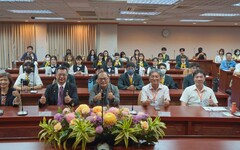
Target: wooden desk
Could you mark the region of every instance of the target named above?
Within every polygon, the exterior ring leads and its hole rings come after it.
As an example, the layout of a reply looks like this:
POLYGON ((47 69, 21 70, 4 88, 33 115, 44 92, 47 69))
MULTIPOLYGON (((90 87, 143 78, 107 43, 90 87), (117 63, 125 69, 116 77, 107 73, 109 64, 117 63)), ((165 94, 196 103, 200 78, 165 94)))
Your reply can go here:
MULTIPOLYGON (((239 142, 239 138, 188 138, 163 138, 158 141, 155 146, 142 146, 138 147, 136 146, 132 147, 128 147, 128 150, 204 150, 202 149, 211 150, 239 150, 240 148, 239 142)), ((10 141, 4 142, 0 142, 0 145, 1 149, 6 150, 4 149, 15 150, 54 150, 54 148, 47 146, 42 142, 40 142, 37 140, 33 140, 17 141, 12 140, 10 141)), ((115 145, 114 150, 122 150, 126 148, 123 146, 116 146, 115 145)), ((94 148, 87 147, 86 150, 91 150, 94 148)))
MULTIPOLYGON (((19 68, 10 68, 6 69, 6 73, 7 72, 11 74, 18 74, 19 72, 19 68)), ((39 68, 38 70, 39 74, 45 74, 45 69, 39 68)))
POLYGON ((238 76, 234 76, 236 75, 232 76, 232 95, 231 96, 232 102, 236 102, 237 103, 237 107, 239 108, 240 111, 240 77, 238 76))
MULTIPOLYGON (((197 137, 240 137, 240 119, 236 117, 228 117, 224 116, 221 112, 209 112, 205 111, 202 107, 198 106, 191 106, 193 107, 185 106, 169 106, 168 108, 160 107, 161 111, 166 112, 170 112, 171 116, 169 117, 161 117, 161 120, 166 123, 167 128, 165 132, 168 137, 190 137, 194 136, 197 137)), ((20 117, 16 115, 19 110, 17 107, 13 107, 1 106, 0 109, 4 110, 3 116, 0 116, 0 139, 4 139, 29 138, 36 138, 40 130, 39 126, 39 122, 42 121, 44 113, 46 116, 46 111, 48 111, 49 117, 46 119, 52 118, 57 112, 58 106, 50 106, 40 109, 36 106, 24 106, 24 110, 28 110, 28 115, 20 117)), ((154 108, 150 106, 149 107, 135 106, 134 105, 134 109, 138 111, 143 111, 147 113, 152 117, 158 116, 158 112, 154 110, 154 108)), ((122 106, 127 107, 131 109, 131 106, 122 106)))
POLYGON ((226 71, 220 70, 220 79, 219 83, 220 81, 219 86, 219 90, 223 91, 224 93, 228 88, 229 90, 229 85, 232 78, 233 72, 231 71, 226 71))
MULTIPOLYGON (((138 95, 139 95, 139 91, 134 91, 123 90, 119 90, 120 98, 120 104, 123 105, 137 105, 138 95)), ((26 105, 38 105, 38 103, 37 103, 40 98, 44 93, 45 89, 41 89, 40 91, 39 89, 37 94, 23 93, 22 94, 23 104, 26 105)), ((180 100, 179 100, 182 94, 183 90, 181 89, 170 89, 170 94, 171 100, 170 104, 173 105, 180 105, 180 100)), ((89 94, 88 89, 86 88, 78 88, 77 90, 79 98, 79 103, 82 104, 88 104, 89 94)), ((219 91, 215 93, 215 94, 219 103, 219 106, 227 106, 227 101, 228 95, 222 92, 219 91)))

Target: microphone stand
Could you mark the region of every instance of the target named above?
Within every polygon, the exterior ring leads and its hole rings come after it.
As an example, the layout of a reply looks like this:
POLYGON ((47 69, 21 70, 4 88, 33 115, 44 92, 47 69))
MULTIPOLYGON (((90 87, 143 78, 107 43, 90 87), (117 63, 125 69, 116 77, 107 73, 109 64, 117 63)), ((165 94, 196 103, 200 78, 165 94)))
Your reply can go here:
POLYGON ((36 94, 37 92, 37 90, 34 90, 35 78, 35 67, 34 65, 33 74, 33 83, 32 88, 30 92, 32 94, 36 94))
MULTIPOLYGON (((134 107, 132 103, 132 107, 130 112, 129 113, 133 115, 136 115, 137 113, 137 112, 135 109, 134 111, 134 107)), ((134 80, 132 78, 133 82, 132 80, 132 84, 134 87, 134 80)), ((134 95, 134 91, 136 90, 133 90, 132 95, 133 97, 134 95)))
MULTIPOLYGON (((19 111, 17 114, 19 116, 25 116, 29 113, 26 111, 24 111, 22 103, 22 101, 20 98, 19 111)), ((23 79, 21 79, 21 87, 20 96, 21 96, 23 84, 23 79)))

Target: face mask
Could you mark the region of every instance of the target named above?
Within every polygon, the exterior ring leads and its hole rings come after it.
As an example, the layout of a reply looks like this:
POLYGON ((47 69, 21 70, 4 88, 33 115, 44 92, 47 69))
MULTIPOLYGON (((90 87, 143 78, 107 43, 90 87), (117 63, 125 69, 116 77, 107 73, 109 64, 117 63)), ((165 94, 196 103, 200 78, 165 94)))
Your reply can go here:
POLYGON ((127 69, 127 73, 130 75, 133 75, 134 71, 133 69, 129 69, 128 71, 127 69))
POLYGON ((166 73, 166 69, 160 69, 161 73, 164 74, 166 73))
POLYGON ((50 58, 48 57, 47 56, 46 61, 50 61, 50 58))
POLYGON ((26 73, 30 74, 32 71, 32 69, 31 68, 27 68, 25 69, 26 73))
POLYGON ((240 52, 236 52, 237 57, 240 53, 240 52))

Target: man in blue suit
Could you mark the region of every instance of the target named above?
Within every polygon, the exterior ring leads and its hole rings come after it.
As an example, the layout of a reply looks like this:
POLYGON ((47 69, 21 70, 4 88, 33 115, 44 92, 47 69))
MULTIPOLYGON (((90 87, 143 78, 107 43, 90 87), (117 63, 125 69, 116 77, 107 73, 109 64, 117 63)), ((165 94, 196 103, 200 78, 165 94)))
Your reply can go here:
POLYGON ((78 104, 78 100, 77 89, 76 85, 75 85, 71 83, 67 82, 68 70, 66 67, 61 67, 58 67, 56 73, 56 82, 53 84, 47 86, 45 93, 41 98, 39 101, 39 107, 41 107, 47 105, 59 105, 57 106, 68 105, 73 106, 78 104))

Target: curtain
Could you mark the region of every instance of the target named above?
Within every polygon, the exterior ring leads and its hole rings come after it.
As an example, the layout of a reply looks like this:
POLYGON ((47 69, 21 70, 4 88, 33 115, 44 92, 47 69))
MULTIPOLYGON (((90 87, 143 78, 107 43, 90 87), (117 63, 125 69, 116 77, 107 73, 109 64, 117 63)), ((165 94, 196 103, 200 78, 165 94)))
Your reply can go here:
POLYGON ((49 53, 52 55, 56 55, 58 59, 58 60, 62 60, 63 56, 65 55, 66 49, 71 49, 72 51, 73 56, 81 55, 82 56, 87 56, 90 49, 95 49, 96 45, 96 25, 93 24, 89 25, 68 24, 67 24, 48 24, 47 27, 47 37, 49 53))
POLYGON ((35 28, 34 24, 18 23, 1 23, 0 26, 0 68, 5 68, 12 67, 12 62, 19 60, 22 55, 26 50, 29 45, 33 46, 35 52, 35 41, 36 43, 35 34, 35 28))

